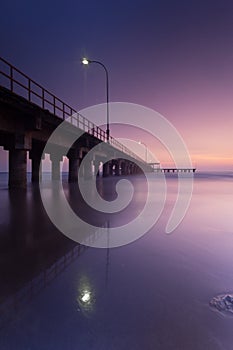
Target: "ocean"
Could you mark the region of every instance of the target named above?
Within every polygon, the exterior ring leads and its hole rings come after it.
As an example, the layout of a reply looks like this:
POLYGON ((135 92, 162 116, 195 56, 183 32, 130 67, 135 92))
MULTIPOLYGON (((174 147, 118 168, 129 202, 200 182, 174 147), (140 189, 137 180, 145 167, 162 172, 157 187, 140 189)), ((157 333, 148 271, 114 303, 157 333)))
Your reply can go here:
MULTIPOLYGON (((190 204, 186 214, 176 229, 170 234, 166 234, 166 225, 175 203, 178 189, 177 177, 173 175, 166 176, 167 194, 165 205, 157 222, 141 237, 126 245, 113 248, 95 248, 72 241, 58 230, 50 220, 43 206, 38 185, 29 184, 26 191, 15 190, 10 192, 7 188, 7 174, 0 174, 0 308, 0 350, 7 350, 112 350, 179 350, 183 349, 194 350, 231 350, 233 342, 233 316, 231 312, 223 312, 209 304, 215 296, 233 293, 233 217, 232 213, 233 193, 233 172, 227 172, 197 172, 194 176, 193 191, 190 204)), ((129 176, 135 191, 130 205, 119 213, 109 214, 100 214, 86 206, 75 184, 68 185, 64 174, 64 191, 67 199, 74 211, 84 219, 100 227, 107 221, 110 226, 117 227, 132 221, 145 206, 147 186, 144 176, 129 176)), ((96 182, 99 192, 108 201, 116 198, 115 186, 117 178, 100 179, 96 182)), ((155 208, 158 203, 159 190, 155 174, 150 174, 150 180, 158 191, 152 199, 155 208)), ((150 210, 143 219, 154 217, 153 204, 150 210)), ((127 184, 125 184, 125 195, 127 196, 127 184)))

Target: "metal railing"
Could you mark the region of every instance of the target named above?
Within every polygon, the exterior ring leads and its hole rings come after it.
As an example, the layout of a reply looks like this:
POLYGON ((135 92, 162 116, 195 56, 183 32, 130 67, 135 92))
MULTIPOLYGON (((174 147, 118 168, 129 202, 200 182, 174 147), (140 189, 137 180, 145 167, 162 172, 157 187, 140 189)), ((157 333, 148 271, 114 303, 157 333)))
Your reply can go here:
MULTIPOLYGON (((26 99, 30 102, 35 104, 41 108, 47 110, 54 115, 64 120, 68 119, 70 123, 87 133, 95 137, 103 142, 107 142, 107 133, 99 127, 90 121, 70 106, 43 87, 4 59, 0 57, 0 74, 2 78, 0 81, 0 85, 6 88, 12 92, 26 99)), ((108 143, 113 147, 140 162, 146 164, 144 160, 118 141, 110 135, 108 143)))

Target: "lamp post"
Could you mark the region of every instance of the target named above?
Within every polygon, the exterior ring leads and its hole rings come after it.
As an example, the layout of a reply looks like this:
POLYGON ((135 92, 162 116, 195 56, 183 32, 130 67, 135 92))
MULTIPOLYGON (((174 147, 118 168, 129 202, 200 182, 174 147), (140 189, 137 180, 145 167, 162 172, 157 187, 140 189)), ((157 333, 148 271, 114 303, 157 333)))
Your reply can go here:
POLYGON ((107 127, 106 131, 107 137, 107 141, 109 142, 110 133, 109 122, 109 82, 108 73, 107 69, 105 65, 99 61, 94 60, 90 60, 86 58, 83 58, 81 62, 83 63, 81 64, 87 65, 91 63, 95 63, 100 65, 104 68, 106 76, 106 93, 107 111, 107 127))
POLYGON ((145 147, 145 160, 147 164, 147 160, 148 156, 147 158, 148 153, 148 149, 146 144, 144 142, 140 141, 137 143, 144 145, 145 147))

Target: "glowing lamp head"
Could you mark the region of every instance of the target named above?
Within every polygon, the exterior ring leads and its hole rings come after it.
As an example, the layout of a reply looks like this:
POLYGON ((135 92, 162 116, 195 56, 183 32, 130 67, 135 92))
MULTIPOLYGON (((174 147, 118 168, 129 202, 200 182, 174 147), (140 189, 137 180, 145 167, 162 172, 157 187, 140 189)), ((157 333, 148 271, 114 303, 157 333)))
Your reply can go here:
POLYGON ((87 65, 91 62, 86 58, 83 58, 82 60, 82 64, 87 65))
POLYGON ((84 291, 83 295, 82 295, 81 299, 83 303, 88 303, 90 301, 91 297, 91 293, 88 291, 84 291))

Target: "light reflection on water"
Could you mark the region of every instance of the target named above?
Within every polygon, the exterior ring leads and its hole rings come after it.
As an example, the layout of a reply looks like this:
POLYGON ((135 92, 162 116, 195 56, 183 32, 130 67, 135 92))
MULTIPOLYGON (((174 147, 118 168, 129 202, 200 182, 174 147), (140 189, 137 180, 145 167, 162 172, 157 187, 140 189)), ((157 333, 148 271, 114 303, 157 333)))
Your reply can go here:
MULTIPOLYGON (((232 349, 233 337, 233 317, 228 317, 213 311, 208 305, 213 296, 233 291, 232 267, 233 263, 233 219, 232 212, 233 190, 231 172, 223 176, 216 174, 199 174, 195 176, 194 191, 190 207, 185 218, 179 227, 170 236, 164 233, 168 216, 174 204, 177 188, 176 178, 168 178, 168 196, 165 209, 157 225, 138 241, 126 246, 109 250, 88 248, 78 253, 79 247, 60 234, 52 225, 42 207, 38 188, 32 186, 26 193, 16 192, 10 193, 4 187, 4 179, 0 179, 1 213, 0 227, 1 251, 0 277, 1 285, 0 298, 1 308, 12 300, 18 294, 23 302, 5 310, 5 323, 0 330, 0 348, 8 350, 43 349, 53 350, 68 349, 165 349, 188 349, 203 350, 232 349), (31 297, 22 299, 23 291, 31 293, 31 297), (45 274, 46 284, 42 283, 45 274)), ((144 188, 140 177, 134 180, 136 187, 136 198, 143 197, 144 188)), ((135 202, 128 214, 134 217, 143 204, 135 202)), ((75 207, 75 194, 65 187, 67 197, 75 207)), ((116 215, 112 218, 115 226, 118 219, 116 215)), ((111 185, 108 180, 108 193, 111 185)), ((100 216, 94 219, 101 222, 100 216)))
POLYGON ((95 297, 95 291, 92 285, 91 286, 91 281, 89 281, 88 276, 84 275, 80 277, 78 284, 78 293, 77 297, 78 307, 78 311, 82 311, 86 315, 91 312, 94 311, 95 297))

